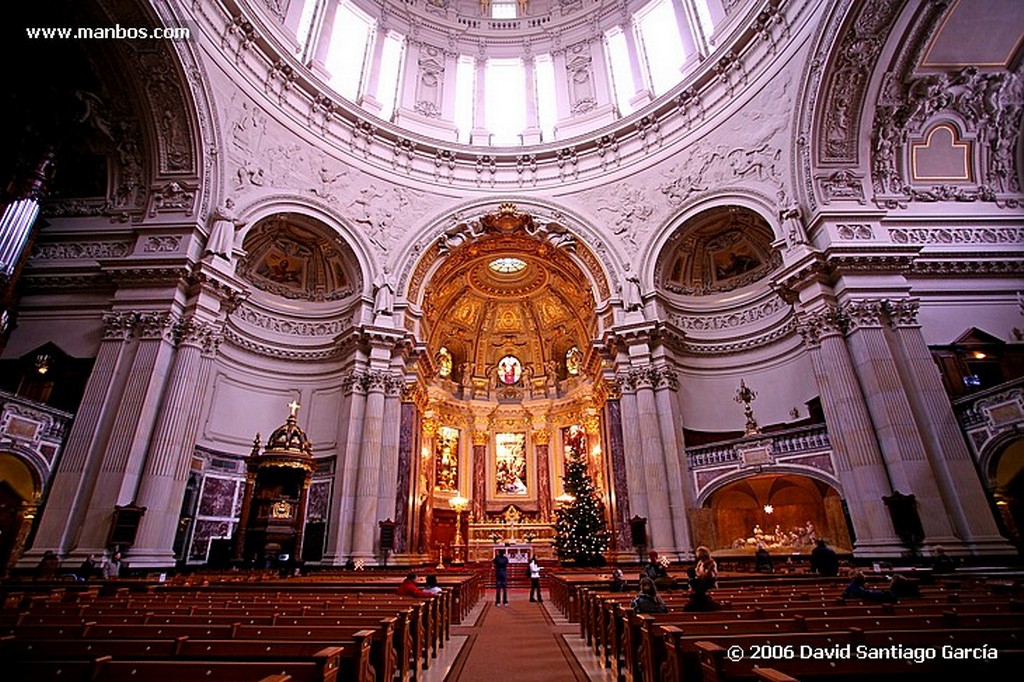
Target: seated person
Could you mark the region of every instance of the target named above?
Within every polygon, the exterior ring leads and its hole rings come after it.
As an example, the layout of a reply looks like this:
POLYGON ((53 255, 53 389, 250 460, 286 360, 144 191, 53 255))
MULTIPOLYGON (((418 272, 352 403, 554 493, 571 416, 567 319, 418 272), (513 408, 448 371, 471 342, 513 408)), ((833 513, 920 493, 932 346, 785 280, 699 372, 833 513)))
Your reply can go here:
POLYGON ((812 571, 824 576, 834 577, 839 573, 839 561, 838 556, 832 548, 828 547, 824 539, 817 539, 815 548, 812 551, 810 557, 810 566, 812 571))
POLYGON ((895 574, 891 577, 888 589, 896 598, 920 596, 919 580, 908 578, 898 574, 895 574))
POLYGON ((616 567, 613 571, 609 586, 609 590, 613 592, 622 592, 626 590, 627 584, 623 572, 620 568, 616 567))
POLYGON ((415 597, 430 597, 434 594, 421 588, 416 582, 416 575, 410 572, 396 590, 399 595, 415 597))
POLYGON ((432 594, 439 594, 442 592, 442 588, 438 585, 437 576, 432 573, 426 576, 425 583, 423 590, 432 594))
POLYGON ((717 564, 712 557, 709 549, 705 546, 700 546, 695 550, 696 562, 688 571, 691 599, 683 609, 688 610, 714 610, 717 606, 708 593, 717 585, 717 564))
POLYGON ((897 596, 889 589, 881 589, 868 587, 866 583, 866 577, 864 573, 860 571, 856 571, 853 575, 851 581, 845 589, 842 595, 843 598, 861 599, 886 603, 893 603, 898 600, 897 596))
POLYGON ((936 573, 949 573, 955 571, 957 566, 956 560, 949 556, 945 551, 943 547, 940 546, 935 548, 935 555, 932 564, 932 570, 936 573))
POLYGON ((758 547, 757 551, 755 553, 755 571, 763 573, 773 573, 773 566, 770 554, 762 542, 758 547))
POLYGON ((677 586, 676 580, 668 574, 667 569, 662 563, 657 552, 652 550, 649 554, 649 562, 645 564, 641 572, 641 577, 646 577, 653 581, 658 589, 666 590, 675 589, 677 586))
POLYGON ((640 592, 637 594, 632 602, 632 608, 635 613, 664 613, 668 611, 667 606, 658 594, 657 588, 653 580, 647 577, 640 578, 640 592))

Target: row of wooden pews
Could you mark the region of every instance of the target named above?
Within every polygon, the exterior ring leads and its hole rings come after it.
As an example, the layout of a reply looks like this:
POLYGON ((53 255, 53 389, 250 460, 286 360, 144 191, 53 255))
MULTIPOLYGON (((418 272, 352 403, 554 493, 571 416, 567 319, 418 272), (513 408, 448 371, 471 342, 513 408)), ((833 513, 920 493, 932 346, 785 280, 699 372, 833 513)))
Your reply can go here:
POLYGON ((400 578, 367 574, 362 582, 357 577, 240 581, 233 575, 222 581, 211 575, 195 581, 152 584, 143 592, 135 585, 110 592, 109 584, 88 592, 17 595, 8 584, 0 618, 0 654, 5 668, 18 680, 86 680, 96 682, 145 679, 149 682, 193 682, 197 679, 255 682, 281 675, 293 681, 417 682, 449 638, 451 621, 462 611, 464 601, 478 598, 480 577, 472 574, 447 579, 440 595, 421 599, 394 594, 400 578))
POLYGON ((617 679, 629 682, 753 679, 837 680, 903 676, 974 666, 989 672, 1005 671, 1020 665, 1024 644, 1024 608, 1019 596, 983 580, 937 582, 920 586, 920 596, 902 599, 898 604, 864 603, 839 597, 847 580, 800 576, 789 579, 723 578, 713 594, 719 608, 709 612, 684 611, 690 596, 684 591, 663 592, 669 613, 639 616, 630 609, 635 588, 625 593, 608 592, 606 575, 579 573, 552 575, 551 598, 568 618, 579 622, 581 637, 601 665, 614 670, 617 679), (934 658, 907 662, 903 646, 934 653, 934 658), (879 651, 892 654, 876 660, 872 655, 879 651))

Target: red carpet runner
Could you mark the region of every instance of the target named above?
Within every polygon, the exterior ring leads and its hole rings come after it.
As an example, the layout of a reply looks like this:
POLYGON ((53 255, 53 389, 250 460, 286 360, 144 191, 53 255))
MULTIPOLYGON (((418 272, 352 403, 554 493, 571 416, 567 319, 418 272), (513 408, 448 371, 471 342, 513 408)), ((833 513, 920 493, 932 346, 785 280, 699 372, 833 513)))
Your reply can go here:
POLYGON ((444 682, 584 682, 589 679, 562 636, 578 637, 578 625, 555 625, 545 609, 546 604, 529 603, 528 590, 512 589, 509 593, 509 606, 494 607, 492 590, 486 593, 484 609, 477 623, 451 629, 453 635, 466 634, 469 638, 460 652, 444 682))

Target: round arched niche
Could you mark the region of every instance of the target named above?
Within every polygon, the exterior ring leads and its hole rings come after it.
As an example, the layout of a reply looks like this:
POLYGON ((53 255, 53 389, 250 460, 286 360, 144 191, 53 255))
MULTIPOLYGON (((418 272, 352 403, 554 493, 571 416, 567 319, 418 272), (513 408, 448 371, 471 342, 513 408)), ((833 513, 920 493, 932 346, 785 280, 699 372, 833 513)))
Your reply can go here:
POLYGON ((355 254, 335 230, 321 220, 295 213, 278 213, 261 220, 248 231, 242 245, 245 255, 238 267, 238 275, 261 291, 281 298, 318 302, 345 301, 362 291, 362 276, 355 254))
POLYGON ((704 507, 709 516, 711 537, 703 539, 712 544, 717 553, 751 554, 761 542, 770 552, 778 554, 807 554, 818 537, 824 539, 837 548, 850 549, 840 494, 825 482, 797 474, 762 474, 744 478, 725 485, 710 496, 704 507))
POLYGON ((686 296, 707 296, 742 288, 765 279, 771 272, 781 265, 781 254, 772 245, 775 240, 773 229, 762 216, 751 209, 735 205, 726 205, 708 209, 688 219, 682 224, 663 250, 658 262, 656 282, 660 288, 674 294, 686 296))
POLYGON ((567 241, 565 233, 550 225, 536 226, 530 216, 504 205, 498 213, 485 215, 478 224, 446 233, 435 269, 424 282, 422 333, 437 375, 462 385, 468 398, 470 388, 520 388, 528 395, 554 395, 554 384, 577 376, 566 368, 566 352, 575 346, 586 356, 598 325, 592 280, 577 261, 583 246, 567 241), (447 377, 441 366, 450 363, 451 371, 447 377))

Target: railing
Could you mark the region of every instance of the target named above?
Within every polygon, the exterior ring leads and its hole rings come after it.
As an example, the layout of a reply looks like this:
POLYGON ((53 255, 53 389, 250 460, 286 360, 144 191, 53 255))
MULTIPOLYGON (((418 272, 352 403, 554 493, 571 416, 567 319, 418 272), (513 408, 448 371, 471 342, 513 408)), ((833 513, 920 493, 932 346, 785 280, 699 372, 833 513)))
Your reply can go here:
POLYGON ((687 466, 689 470, 740 461, 742 456, 741 446, 755 442, 760 443, 771 442, 771 451, 775 456, 784 455, 794 455, 826 451, 831 448, 827 427, 822 424, 728 440, 700 447, 687 448, 686 452, 687 466))

